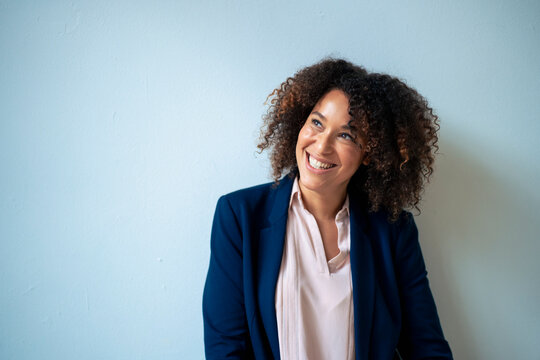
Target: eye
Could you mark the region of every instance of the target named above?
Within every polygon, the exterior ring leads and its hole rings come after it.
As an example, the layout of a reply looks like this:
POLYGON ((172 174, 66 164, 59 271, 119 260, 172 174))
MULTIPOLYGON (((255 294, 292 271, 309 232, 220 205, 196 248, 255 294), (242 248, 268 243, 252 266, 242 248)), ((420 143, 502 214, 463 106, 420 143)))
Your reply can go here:
POLYGON ((321 127, 322 125, 322 124, 319 120, 315 119, 312 119, 311 121, 313 125, 317 127, 321 127))
POLYGON ((340 132, 339 137, 344 139, 347 140, 354 142, 355 140, 355 139, 351 134, 347 133, 341 133, 340 132))

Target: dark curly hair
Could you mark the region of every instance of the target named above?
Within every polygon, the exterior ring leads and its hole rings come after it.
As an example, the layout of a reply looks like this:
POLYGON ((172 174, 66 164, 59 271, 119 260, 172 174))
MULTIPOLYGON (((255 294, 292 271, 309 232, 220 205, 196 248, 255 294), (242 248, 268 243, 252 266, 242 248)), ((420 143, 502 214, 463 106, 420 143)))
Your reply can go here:
POLYGON ((260 151, 271 149, 270 158, 275 182, 286 172, 294 176, 298 171, 295 154, 295 148, 299 132, 315 105, 322 96, 332 89, 340 89, 349 96, 349 112, 361 133, 365 135, 365 151, 370 163, 360 167, 349 183, 349 187, 358 190, 366 197, 370 211, 377 211, 382 208, 388 211, 391 220, 396 220, 404 208, 413 208, 419 211, 418 205, 420 201, 424 183, 428 181, 433 171, 434 153, 438 150, 437 141, 438 119, 425 99, 415 90, 397 78, 384 74, 368 72, 363 68, 341 59, 326 58, 318 63, 302 69, 285 81, 268 96, 267 101, 270 106, 263 118, 264 122, 258 147, 260 151))

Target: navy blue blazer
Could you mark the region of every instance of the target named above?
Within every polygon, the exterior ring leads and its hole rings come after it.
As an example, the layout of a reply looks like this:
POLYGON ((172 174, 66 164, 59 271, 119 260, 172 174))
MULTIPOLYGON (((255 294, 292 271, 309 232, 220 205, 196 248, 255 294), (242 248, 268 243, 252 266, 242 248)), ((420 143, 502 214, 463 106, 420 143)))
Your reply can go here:
MULTIPOLYGON (((206 359, 280 359, 275 304, 275 290, 283 252, 289 202, 293 181, 288 175, 274 188, 271 183, 237 191, 220 198, 217 204, 211 235, 211 257, 203 297, 204 338, 206 359)), ((397 222, 390 223, 386 212, 367 212, 363 199, 349 190, 350 208, 351 250, 350 256, 353 288, 354 320, 356 360, 374 359, 378 360, 393 359, 398 351, 403 359, 452 359, 450 348, 444 337, 428 282, 427 275, 418 239, 417 229, 412 216, 405 212, 397 222)))

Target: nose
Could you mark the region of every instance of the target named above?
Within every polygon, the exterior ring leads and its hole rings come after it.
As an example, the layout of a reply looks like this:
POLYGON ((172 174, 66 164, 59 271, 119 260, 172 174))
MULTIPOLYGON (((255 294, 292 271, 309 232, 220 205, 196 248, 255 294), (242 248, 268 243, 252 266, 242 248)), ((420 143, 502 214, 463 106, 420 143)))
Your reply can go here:
POLYGON ((331 135, 326 132, 320 133, 317 139, 317 145, 316 143, 317 150, 321 155, 330 153, 332 150, 332 142, 331 135))

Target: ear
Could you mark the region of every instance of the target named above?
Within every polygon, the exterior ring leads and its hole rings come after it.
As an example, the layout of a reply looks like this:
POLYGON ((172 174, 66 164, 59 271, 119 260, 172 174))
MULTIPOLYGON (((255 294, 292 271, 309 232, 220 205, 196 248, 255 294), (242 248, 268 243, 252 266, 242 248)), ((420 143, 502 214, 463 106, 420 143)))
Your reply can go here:
POLYGON ((368 165, 370 161, 368 156, 365 156, 363 160, 362 159, 362 164, 364 165, 368 165))

